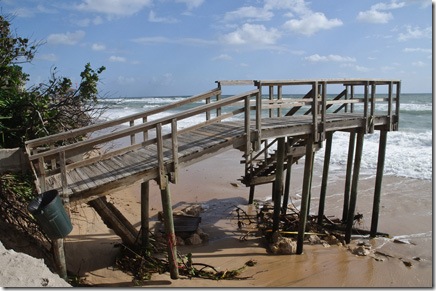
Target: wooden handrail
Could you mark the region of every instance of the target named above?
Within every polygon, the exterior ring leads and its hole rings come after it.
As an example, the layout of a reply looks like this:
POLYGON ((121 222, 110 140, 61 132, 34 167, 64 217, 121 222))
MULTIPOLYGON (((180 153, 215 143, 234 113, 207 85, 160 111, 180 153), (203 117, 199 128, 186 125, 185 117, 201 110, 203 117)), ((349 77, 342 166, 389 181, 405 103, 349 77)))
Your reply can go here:
POLYGON ((43 157, 48 159, 55 158, 58 153, 62 151, 67 152, 79 148, 85 149, 79 152, 85 152, 92 148, 93 146, 124 137, 129 136, 136 133, 155 128, 157 124, 161 123, 163 125, 170 124, 172 119, 177 119, 178 121, 221 107, 240 101, 245 100, 245 96, 255 96, 259 90, 256 89, 251 91, 241 94, 226 98, 216 102, 203 105, 180 112, 170 116, 164 117, 158 119, 134 126, 112 133, 107 134, 77 142, 73 144, 62 146, 42 152, 31 155, 28 156, 31 161, 43 157))
POLYGON ((170 104, 138 113, 119 118, 119 119, 98 123, 81 128, 75 129, 69 131, 56 134, 31 140, 25 142, 26 148, 34 148, 41 145, 48 144, 58 141, 83 135, 88 133, 122 124, 137 119, 144 118, 172 109, 191 103, 196 102, 200 100, 209 98, 217 95, 221 93, 220 88, 216 88, 211 90, 170 104))
MULTIPOLYGON (((100 160, 153 144, 157 144, 159 171, 160 180, 166 181, 167 172, 174 174, 169 177, 171 182, 175 182, 177 177, 178 159, 178 135, 212 123, 216 123, 240 114, 244 116, 243 125, 244 129, 246 168, 256 159, 251 158, 253 151, 259 152, 262 139, 262 110, 277 109, 277 117, 282 117, 281 109, 289 110, 285 116, 289 117, 303 106, 310 106, 310 110, 305 113, 311 115, 313 129, 312 134, 315 142, 322 142, 325 138, 326 132, 327 112, 330 107, 337 105, 333 113, 337 113, 351 103, 351 113, 354 112, 353 105, 358 103, 363 104, 362 116, 366 121, 365 132, 372 132, 374 128, 374 117, 376 113, 376 102, 388 102, 387 115, 389 119, 389 130, 397 130, 399 106, 400 81, 392 80, 368 80, 360 79, 346 80, 340 79, 322 80, 283 80, 271 81, 267 80, 217 81, 218 88, 163 106, 117 119, 50 136, 32 140, 25 142, 26 149, 41 188, 45 188, 44 184, 47 177, 60 172, 63 191, 67 188, 66 173, 72 169, 87 165, 100 160), (104 153, 96 157, 66 164, 68 159, 88 151, 99 145, 130 136, 130 145, 104 153), (109 133, 105 133, 69 144, 56 146, 57 142, 70 139, 79 136, 86 136, 95 131, 106 129, 126 123, 129 122, 129 127, 109 133), (222 85, 256 85, 256 89, 221 99, 222 85), (310 91, 302 98, 288 98, 283 95, 283 86, 310 85, 310 91), (147 117, 204 99, 205 103, 168 116, 149 121, 147 117), (205 121, 185 129, 177 129, 177 124, 182 120, 205 113, 205 121), (327 84, 343 84, 346 88, 334 98, 328 97, 327 84), (388 85, 388 98, 376 96, 376 85, 388 85), (171 140, 170 156, 166 156, 164 161, 162 156, 164 151, 163 142, 166 138, 171 140), (261 94, 263 86, 269 86, 269 100, 263 100, 261 94), (363 97, 357 99, 354 90, 356 86, 364 88, 363 97), (162 133, 162 127, 168 125, 172 128, 170 133, 162 133), (135 141, 135 135, 143 132, 143 140, 135 141), (226 106, 232 106, 231 110, 221 114, 222 108, 226 106), (148 138, 148 131, 156 132, 156 138, 148 138), (47 148, 43 151, 33 151, 42 146, 47 148), (216 116, 212 119, 210 113, 216 109, 216 116), (273 86, 277 86, 277 94, 275 98, 273 86), (140 124, 134 124, 136 119, 142 119, 140 124), (216 100, 211 100, 214 95, 216 100), (396 90, 392 89, 396 84, 396 90)), ((265 143, 265 151, 271 146, 265 143)))

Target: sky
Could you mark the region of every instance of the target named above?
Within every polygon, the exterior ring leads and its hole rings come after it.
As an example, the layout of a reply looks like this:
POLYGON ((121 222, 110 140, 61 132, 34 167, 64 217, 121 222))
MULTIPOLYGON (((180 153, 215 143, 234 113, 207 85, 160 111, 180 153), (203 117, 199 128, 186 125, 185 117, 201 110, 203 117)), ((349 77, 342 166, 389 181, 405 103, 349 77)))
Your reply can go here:
POLYGON ((80 73, 88 62, 95 69, 104 65, 107 69, 101 74, 100 95, 107 97, 130 97, 192 95, 201 93, 216 87, 215 80, 260 80, 352 78, 393 79, 402 81, 401 91, 405 93, 432 93, 432 0, 354 0, 167 0, 0 0, 1 14, 11 16, 11 23, 16 35, 42 43, 32 63, 23 65, 24 71, 30 75, 28 86, 47 81, 55 68, 58 76, 71 78, 76 85, 80 80, 80 73))

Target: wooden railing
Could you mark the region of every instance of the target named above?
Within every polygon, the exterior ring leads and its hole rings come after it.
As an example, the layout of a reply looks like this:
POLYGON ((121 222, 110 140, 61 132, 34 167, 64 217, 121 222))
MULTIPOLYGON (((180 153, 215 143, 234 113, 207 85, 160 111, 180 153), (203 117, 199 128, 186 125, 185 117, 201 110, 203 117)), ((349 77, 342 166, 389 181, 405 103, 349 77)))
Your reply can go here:
POLYGON ((324 141, 325 137, 327 110, 331 109, 331 113, 346 112, 356 112, 356 104, 362 104, 361 114, 367 120, 365 132, 372 132, 374 128, 373 119, 376 113, 376 103, 385 102, 388 108, 384 114, 389 118, 388 130, 397 130, 399 107, 400 81, 382 80, 310 80, 304 81, 217 81, 218 88, 171 104, 114 120, 101 123, 82 128, 25 142, 26 150, 41 191, 46 191, 45 181, 46 177, 60 173, 62 187, 65 191, 68 186, 66 175, 67 171, 143 147, 153 144, 157 144, 157 156, 159 168, 159 182, 164 188, 164 176, 169 174, 170 182, 177 181, 178 164, 178 134, 199 128, 211 123, 221 122, 238 115, 243 119, 245 138, 244 148, 246 160, 249 161, 253 153, 259 151, 262 143, 262 118, 281 117, 292 111, 297 112, 300 108, 309 107, 305 114, 311 116, 313 123, 313 135, 316 142, 324 141), (253 85, 258 88, 238 95, 222 97, 222 85, 253 85), (302 98, 288 98, 282 92, 283 86, 297 86, 299 85, 309 86, 309 92, 302 98), (182 120, 199 115, 204 117, 204 121, 187 128, 178 128, 178 123, 182 120), (345 86, 344 90, 333 98, 327 93, 327 87, 332 84, 345 86), (156 118, 156 115, 189 104, 191 108, 166 117, 156 118), (376 98, 376 88, 379 84, 388 86, 387 97, 376 98), (171 157, 164 161, 164 140, 171 140, 171 157), (126 146, 111 148, 107 144, 119 140, 125 143, 129 140, 126 146), (83 155, 92 152, 96 147, 101 150, 97 156, 84 159, 83 155), (268 99, 262 99, 262 90, 265 86, 269 88, 268 99), (355 94, 356 87, 363 87, 363 96, 355 94), (171 171, 167 174, 165 164, 170 164, 171 171), (170 127, 168 133, 163 130, 164 126, 170 127), (201 105, 192 106, 192 104, 200 101, 201 105), (274 95, 274 87, 278 89, 274 95), (156 120, 149 120, 154 116, 156 120))
MULTIPOLYGON (((365 121, 366 125, 364 129, 365 133, 374 133, 374 118, 376 114, 388 116, 387 129, 389 131, 398 129, 400 86, 402 82, 391 80, 371 80, 357 79, 349 80, 345 79, 333 80, 266 80, 252 81, 254 86, 258 87, 261 96, 265 86, 268 88, 268 98, 259 103, 269 118, 276 117, 297 115, 301 108, 307 108, 303 115, 311 115, 312 120, 314 143, 320 143, 326 139, 326 117, 328 113, 355 113, 357 104, 363 105, 360 111, 365 121), (305 86, 311 89, 301 98, 291 98, 283 93, 283 87, 291 87, 305 86), (338 95, 328 93, 328 85, 341 85, 345 87, 338 95), (376 86, 387 86, 386 93, 387 97, 377 97, 376 90, 376 86), (387 105, 387 110, 377 110, 376 105, 383 103, 387 105), (356 94, 355 92, 360 86, 362 93, 356 94)), ((264 164, 269 156, 268 151, 276 141, 276 138, 270 142, 264 139, 262 144, 256 144, 255 148, 257 155, 246 155, 245 166, 245 175, 250 177, 250 172, 254 171, 259 158, 263 156, 264 164)), ((249 85, 251 81, 217 81, 220 89, 224 85, 249 85)), ((262 143, 262 133, 258 132, 258 141, 262 143)))
POLYGON ((153 144, 157 144, 157 156, 159 168, 159 178, 162 188, 164 183, 165 168, 163 155, 164 151, 163 140, 171 139, 172 165, 171 181, 175 182, 177 176, 178 162, 178 145, 177 138, 178 134, 187 131, 212 123, 219 122, 239 114, 243 114, 247 151, 251 151, 250 108, 250 99, 258 96, 259 91, 257 89, 241 94, 221 99, 221 90, 217 88, 208 92, 188 98, 172 104, 115 120, 93 125, 79 129, 33 140, 26 142, 26 151, 40 187, 39 191, 45 191, 46 187, 45 182, 46 177, 60 173, 63 191, 67 190, 66 172, 72 169, 91 164, 99 160, 106 159, 133 150, 153 144), (79 157, 91 151, 97 147, 101 147, 110 142, 130 137, 130 145, 103 152, 94 157, 84 159, 79 157), (150 116, 191 103, 204 100, 205 104, 176 113, 170 116, 158 118, 151 121, 147 121, 150 116), (177 125, 179 121, 202 114, 205 120, 197 125, 179 130, 177 125), (92 136, 95 132, 108 130, 128 122, 130 126, 110 133, 102 133, 92 136), (241 106, 241 101, 243 106, 222 114, 222 109, 226 106, 241 106), (65 144, 69 140, 76 138, 81 136, 86 136, 83 140, 65 144), (166 125, 170 125, 170 132, 165 134, 161 128, 166 125), (142 133, 143 137, 140 141, 136 138, 137 133, 142 133), (141 119, 141 124, 135 125, 133 121, 141 119), (213 118, 211 111, 217 111, 213 118))

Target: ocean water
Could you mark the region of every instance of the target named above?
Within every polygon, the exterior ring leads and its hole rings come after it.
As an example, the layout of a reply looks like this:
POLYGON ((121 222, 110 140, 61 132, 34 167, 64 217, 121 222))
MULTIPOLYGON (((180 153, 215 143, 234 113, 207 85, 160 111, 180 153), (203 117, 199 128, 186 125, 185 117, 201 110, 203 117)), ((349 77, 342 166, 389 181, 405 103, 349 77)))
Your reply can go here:
MULTIPOLYGON (((432 94, 401 94, 400 101, 400 122, 398 131, 388 133, 384 174, 389 175, 426 180, 432 180, 432 94)), ((184 99, 190 96, 156 96, 154 97, 122 98, 109 98, 100 100, 101 105, 108 107, 107 111, 103 114, 102 119, 111 120, 176 102, 184 99)), ((335 132, 333 139, 333 143, 330 167, 331 175, 343 173, 347 162, 349 133, 335 132)), ((365 135, 361 173, 368 176, 375 175, 377 165, 379 134, 376 130, 375 133, 365 135)), ((170 111, 164 112, 149 118, 149 120, 171 115, 179 111, 203 104, 202 101, 170 111)), ((205 119, 203 115, 179 122, 179 128, 187 127, 205 119)), ((321 163, 324 157, 322 149, 315 156, 315 162, 321 163)))

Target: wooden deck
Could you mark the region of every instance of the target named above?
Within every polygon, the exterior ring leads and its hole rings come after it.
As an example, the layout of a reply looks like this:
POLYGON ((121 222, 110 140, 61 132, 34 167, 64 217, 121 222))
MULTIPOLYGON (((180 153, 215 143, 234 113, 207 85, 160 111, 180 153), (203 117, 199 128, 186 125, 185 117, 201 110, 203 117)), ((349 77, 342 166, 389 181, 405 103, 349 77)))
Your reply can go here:
MULTIPOLYGON (((36 178, 36 184, 40 193, 53 189, 59 190, 64 203, 89 203, 122 239, 126 245, 137 244, 138 231, 113 205, 107 202, 104 196, 136 182, 141 182, 141 243, 144 248, 148 246, 148 210, 149 180, 156 180, 160 186, 171 278, 178 278, 176 244, 169 182, 176 183, 179 169, 232 148, 241 150, 245 171, 242 182, 250 188, 249 203, 253 202, 254 189, 257 184, 274 183, 272 194, 274 205, 272 232, 279 230, 280 213, 286 213, 290 187, 283 188, 283 174, 286 167, 286 187, 290 182, 289 178, 292 164, 304 155, 305 161, 296 253, 302 254, 311 194, 314 152, 326 143, 323 173, 318 215, 318 224, 323 225, 324 209, 332 136, 335 131, 350 131, 350 144, 342 148, 348 151, 346 182, 342 223, 346 223, 345 241, 349 244, 353 227, 364 135, 379 130, 380 140, 371 229, 371 236, 377 235, 377 228, 387 131, 398 130, 400 90, 400 81, 388 80, 336 79, 332 80, 267 80, 217 81, 217 88, 166 106, 114 120, 26 142, 26 151, 36 178), (257 88, 234 96, 222 95, 225 86, 253 86, 257 88), (305 87, 307 93, 298 97, 283 93, 285 88, 305 87), (200 115, 203 119, 194 125, 182 128, 179 122, 200 115), (166 117, 155 116, 176 108, 180 109, 174 114, 166 117), (276 146, 277 150, 272 155, 269 150, 276 146), (261 93, 266 86, 268 95, 261 93), (180 110, 188 104, 188 109, 180 110)), ((60 271, 66 278, 66 270, 62 238, 54 242, 54 256, 60 271)))
POLYGON ((247 159, 252 153, 261 150, 262 141, 283 136, 290 137, 314 136, 314 143, 321 143, 325 138, 326 132, 342 130, 348 131, 355 129, 372 132, 376 129, 395 130, 398 123, 399 81, 385 80, 293 80, 288 81, 218 81, 218 88, 171 105, 120 119, 76 130, 26 142, 26 148, 41 192, 56 189, 71 202, 85 202, 107 194, 120 188, 138 181, 146 181, 155 179, 162 185, 166 175, 171 182, 176 182, 178 169, 232 148, 239 148, 247 159), (309 85, 310 90, 302 99, 288 98, 280 93, 283 86, 309 85), (229 97, 221 97, 223 85, 240 85, 253 84, 257 89, 229 97), (126 146, 107 151, 103 151, 95 157, 86 159, 82 158, 96 147, 105 148, 108 143, 125 138, 131 141, 126 146), (168 117, 147 121, 152 115, 198 101, 203 101, 203 104, 168 117), (204 121, 192 127, 180 129, 177 125, 180 120, 204 114, 204 121), (333 95, 326 90, 329 84, 343 85, 344 90, 333 95), (307 114, 285 116, 287 112, 291 112, 304 106, 311 108, 307 114), (382 98, 376 97, 376 86, 388 87, 382 98), (262 90, 265 86, 269 88, 269 99, 261 98, 262 90), (109 129, 127 122, 131 125, 115 131, 109 129), (378 113, 376 103, 386 104, 383 111, 378 113), (363 87, 358 99, 354 92, 357 87, 363 87), (352 108, 358 104, 364 105, 358 113, 352 108), (273 94, 273 86, 277 86, 277 93, 273 94), (224 109, 230 106, 234 109, 230 112, 224 109), (170 129, 164 130, 166 124, 170 129), (135 124, 135 120, 139 120, 139 124, 135 124), (278 108, 277 115, 273 114, 278 108))

